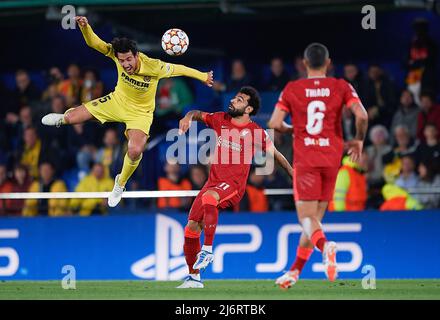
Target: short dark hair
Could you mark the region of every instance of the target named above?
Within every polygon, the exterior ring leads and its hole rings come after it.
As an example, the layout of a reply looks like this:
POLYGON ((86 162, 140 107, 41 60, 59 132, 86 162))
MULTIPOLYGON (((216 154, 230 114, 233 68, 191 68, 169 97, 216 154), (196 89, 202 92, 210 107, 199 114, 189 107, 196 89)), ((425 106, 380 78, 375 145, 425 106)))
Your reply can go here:
POLYGON ((309 45, 308 45, 304 52, 304 58, 312 69, 318 69, 322 68, 325 64, 326 61, 329 57, 329 52, 326 46, 320 43, 313 43, 309 45))
POLYGON ((114 50, 115 54, 120 53, 128 53, 130 50, 134 56, 138 53, 137 45, 135 41, 127 38, 125 37, 120 38, 116 37, 111 42, 112 46, 114 50))
POLYGON ((250 86, 246 86, 241 88, 239 92, 247 95, 250 97, 248 101, 248 105, 252 107, 253 109, 250 115, 253 116, 257 114, 260 108, 261 104, 261 99, 259 94, 257 90, 254 88, 250 86))

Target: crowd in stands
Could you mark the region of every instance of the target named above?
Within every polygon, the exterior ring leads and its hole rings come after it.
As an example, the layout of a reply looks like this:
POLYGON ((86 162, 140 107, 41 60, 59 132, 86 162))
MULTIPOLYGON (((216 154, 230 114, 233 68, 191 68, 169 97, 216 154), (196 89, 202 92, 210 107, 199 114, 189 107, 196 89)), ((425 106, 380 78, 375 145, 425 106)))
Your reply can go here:
MULTIPOLYGON (((395 80, 378 64, 370 64, 365 75, 357 64, 350 62, 343 65, 342 74, 337 74, 333 65, 329 71, 329 76, 343 77, 355 88, 368 112, 369 130, 362 159, 359 163, 352 163, 345 157, 338 176, 334 199, 330 205, 331 210, 336 211, 373 209, 394 210, 436 208, 440 207, 440 193, 409 193, 414 188, 440 188, 440 106, 438 102, 437 63, 437 46, 429 36, 426 21, 415 21, 414 26, 415 34, 410 47, 405 67, 404 87, 400 88, 395 80)), ((63 113, 70 108, 104 95, 113 88, 105 88, 98 71, 71 64, 64 72, 57 67, 48 69, 46 87, 42 92, 34 84, 26 70, 17 70, 15 74, 16 89, 10 91, 0 81, 0 193, 10 192, 111 191, 115 175, 119 172, 127 146, 123 134, 124 128, 117 124, 102 125, 92 122, 57 128, 41 126, 40 118, 48 112, 63 113), (75 173, 73 180, 69 175, 70 171, 75 173)), ((262 81, 249 73, 243 60, 233 60, 229 78, 217 80, 212 88, 218 93, 233 92, 245 85, 252 85, 263 91, 280 92, 289 81, 305 77, 307 73, 300 57, 296 57, 292 64, 294 72, 289 73, 282 58, 276 57, 270 61, 270 76, 262 81)), ((40 199, 36 200, 0 200, 0 215, 49 216, 103 214, 107 212, 106 202, 101 199, 40 199)), ((263 212, 294 208, 291 196, 267 197, 264 193, 265 188, 291 188, 291 181, 278 167, 271 176, 259 176, 252 168, 245 196, 239 207, 231 209, 236 212, 242 211, 263 212)), ((185 108, 194 101, 194 92, 183 78, 162 79, 157 92, 156 108, 152 136, 166 131, 170 120, 180 119, 185 108)), ((176 163, 163 163, 163 176, 156 181, 156 190, 199 190, 207 179, 209 167, 195 164, 185 169, 176 163)), ((160 198, 148 205, 161 210, 172 209, 186 212, 190 207, 192 198, 160 198)), ((276 133, 274 139, 275 145, 288 159, 292 160, 292 137, 276 133)), ((351 113, 344 109, 343 116, 344 135, 347 140, 353 138, 355 126, 351 113)), ((135 175, 127 190, 135 190, 145 176, 135 175)))

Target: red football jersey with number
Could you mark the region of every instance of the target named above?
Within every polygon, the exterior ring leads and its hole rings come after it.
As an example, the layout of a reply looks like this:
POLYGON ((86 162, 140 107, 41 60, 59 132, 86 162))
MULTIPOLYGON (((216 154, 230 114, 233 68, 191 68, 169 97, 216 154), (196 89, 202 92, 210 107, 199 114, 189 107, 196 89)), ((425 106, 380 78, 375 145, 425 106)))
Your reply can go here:
POLYGON ((240 125, 234 122, 232 117, 228 113, 222 112, 206 113, 203 118, 206 125, 214 130, 216 134, 216 142, 215 153, 211 158, 211 167, 207 184, 222 183, 226 183, 234 188, 238 191, 239 195, 243 195, 246 186, 252 160, 257 151, 265 152, 272 143, 266 131, 257 124, 252 121, 244 125, 240 125))
POLYGON ((276 107, 287 112, 291 115, 294 132, 294 165, 304 167, 340 167, 344 144, 342 126, 342 110, 344 105, 350 105, 353 101, 360 102, 359 98, 353 87, 343 79, 339 79, 328 77, 315 77, 289 82, 283 90, 277 103, 276 107))

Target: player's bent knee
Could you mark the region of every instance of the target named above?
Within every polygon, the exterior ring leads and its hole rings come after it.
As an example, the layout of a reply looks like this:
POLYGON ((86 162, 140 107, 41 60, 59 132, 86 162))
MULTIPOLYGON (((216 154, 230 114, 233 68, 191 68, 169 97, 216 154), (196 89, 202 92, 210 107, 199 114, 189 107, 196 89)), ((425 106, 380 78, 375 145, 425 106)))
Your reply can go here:
POLYGON ((193 224, 189 222, 188 223, 184 230, 184 236, 187 238, 198 238, 200 237, 201 229, 200 231, 198 222, 192 221, 195 223, 193 224))
POLYGON ((205 205, 210 205, 217 206, 218 204, 218 200, 212 193, 206 192, 202 195, 202 204, 205 205))
POLYGON ((129 146, 128 151, 128 157, 133 161, 138 160, 141 155, 143 151, 143 146, 139 146, 135 145, 136 146, 129 146))

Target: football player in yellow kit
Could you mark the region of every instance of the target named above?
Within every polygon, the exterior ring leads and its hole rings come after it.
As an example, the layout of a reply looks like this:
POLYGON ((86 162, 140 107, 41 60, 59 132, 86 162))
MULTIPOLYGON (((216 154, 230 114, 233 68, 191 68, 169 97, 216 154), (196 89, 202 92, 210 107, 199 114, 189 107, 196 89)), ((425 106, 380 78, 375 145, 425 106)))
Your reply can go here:
POLYGON ((114 91, 109 94, 68 110, 64 114, 50 113, 42 118, 42 124, 52 126, 59 126, 69 124, 77 124, 93 119, 98 119, 101 123, 110 122, 121 122, 126 124, 125 134, 128 140, 128 150, 125 156, 121 173, 116 176, 113 190, 108 199, 108 205, 113 208, 120 202, 127 181, 139 164, 149 136, 149 132, 153 119, 153 114, 155 107, 155 98, 158 81, 162 78, 181 76, 187 76, 200 80, 210 87, 213 83, 213 72, 202 72, 182 65, 166 63, 158 59, 153 59, 138 51, 135 41, 125 38, 115 38, 111 43, 107 43, 100 39, 93 31, 86 17, 79 16, 75 18, 88 45, 115 61, 118 73, 118 80, 114 91))

